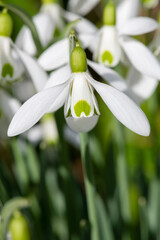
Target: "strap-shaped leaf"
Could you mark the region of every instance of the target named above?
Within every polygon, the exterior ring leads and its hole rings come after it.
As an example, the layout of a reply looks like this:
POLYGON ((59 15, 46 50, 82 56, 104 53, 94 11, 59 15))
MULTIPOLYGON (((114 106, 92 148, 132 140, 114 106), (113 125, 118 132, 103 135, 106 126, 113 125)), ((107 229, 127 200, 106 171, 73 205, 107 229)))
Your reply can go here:
POLYGON ((35 26, 30 15, 22 8, 16 5, 12 4, 8 4, 0 3, 0 6, 3 7, 7 8, 9 10, 18 16, 30 30, 32 34, 33 38, 34 41, 37 48, 39 55, 42 51, 42 48, 40 40, 35 26))
POLYGON ((17 209, 24 208, 29 206, 29 201, 27 199, 19 197, 16 197, 16 198, 9 200, 4 206, 1 211, 0 216, 0 240, 2 240, 6 239, 7 229, 8 229, 8 225, 10 218, 15 210, 17 209))

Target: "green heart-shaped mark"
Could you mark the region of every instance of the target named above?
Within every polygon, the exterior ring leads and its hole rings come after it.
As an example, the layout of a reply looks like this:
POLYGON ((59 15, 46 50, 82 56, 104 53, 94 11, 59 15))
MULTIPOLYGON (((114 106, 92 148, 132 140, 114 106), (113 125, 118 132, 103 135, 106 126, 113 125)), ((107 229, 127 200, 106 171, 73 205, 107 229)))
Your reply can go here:
POLYGON ((11 78, 12 76, 13 78, 14 70, 11 64, 10 63, 6 63, 3 65, 2 72, 2 77, 5 78, 8 74, 11 78))
POLYGON ((74 109, 76 116, 79 117, 82 115, 80 114, 84 112, 87 117, 89 115, 91 111, 91 107, 88 103, 88 102, 84 100, 81 100, 79 101, 75 104, 74 109))
POLYGON ((106 50, 102 55, 102 61, 104 64, 107 60, 109 64, 112 64, 113 60, 114 60, 113 55, 109 52, 111 51, 106 50))

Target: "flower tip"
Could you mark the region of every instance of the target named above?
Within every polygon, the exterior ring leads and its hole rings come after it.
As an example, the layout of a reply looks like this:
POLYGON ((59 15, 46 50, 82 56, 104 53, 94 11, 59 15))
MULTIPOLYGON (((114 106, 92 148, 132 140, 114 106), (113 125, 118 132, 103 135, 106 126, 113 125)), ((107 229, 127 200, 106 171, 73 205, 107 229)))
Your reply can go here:
POLYGON ((8 129, 7 134, 8 137, 12 137, 15 136, 15 135, 12 128, 11 127, 10 128, 11 124, 8 129))
POLYGON ((142 136, 147 137, 150 135, 150 130, 151 132, 149 121, 148 123, 148 119, 145 125, 144 123, 144 126, 141 131, 140 130, 138 134, 142 136))

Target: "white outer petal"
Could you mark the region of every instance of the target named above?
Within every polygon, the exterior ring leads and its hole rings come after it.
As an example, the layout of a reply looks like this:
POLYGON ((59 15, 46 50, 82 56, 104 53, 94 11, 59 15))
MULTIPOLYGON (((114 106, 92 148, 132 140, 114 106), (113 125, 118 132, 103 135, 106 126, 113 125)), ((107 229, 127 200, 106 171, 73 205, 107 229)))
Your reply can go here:
POLYGON ((69 65, 66 65, 62 67, 55 71, 54 71, 51 73, 49 78, 45 85, 45 88, 49 88, 63 83, 67 81, 70 78, 71 74, 71 70, 69 65))
MULTIPOLYGON (((64 84, 56 86, 52 88, 46 89, 38 93, 31 98, 22 105, 22 106, 15 115, 12 120, 9 127, 8 132, 8 136, 14 136, 22 133, 26 131, 39 121, 42 116, 49 111, 51 107, 54 103, 59 95, 64 89, 68 84, 69 83, 64 83, 64 84)), ((56 110, 58 106, 56 104, 55 108, 56 110)))
MULTIPOLYGON (((45 47, 49 44, 53 37, 54 33, 55 26, 51 18, 46 14, 42 13, 39 13, 33 17, 33 21, 37 30, 42 46, 45 47)), ((28 27, 24 26, 21 30, 16 39, 16 42, 15 42, 18 47, 32 56, 36 55, 37 51, 33 38, 31 32, 28 27)))
POLYGON ((143 74, 155 79, 160 80, 160 65, 158 61, 152 53, 145 45, 138 41, 134 39, 127 37, 121 37, 121 45, 123 48, 132 65, 140 72, 143 74))
POLYGON ((158 22, 151 18, 147 17, 137 17, 130 19, 120 28, 119 29, 119 34, 122 35, 129 35, 133 36, 147 33, 155 30, 159 28, 158 22))
POLYGON ((68 38, 66 38, 64 39, 59 41, 50 46, 48 49, 41 54, 38 60, 39 64, 46 70, 48 71, 53 70, 69 62, 69 43, 68 38))
POLYGON ((103 65, 112 67, 116 66, 119 62, 121 57, 121 47, 119 43, 118 35, 117 30, 114 26, 104 26, 102 30, 101 31, 101 37, 100 37, 98 49, 97 54, 94 55, 94 60, 98 60, 98 62, 103 64, 105 64, 103 65), (113 57, 113 61, 114 62, 110 63, 106 61, 103 63, 102 60, 102 56, 105 51, 109 51, 112 55, 113 57))
POLYGON ((48 113, 53 112, 54 112, 56 111, 64 105, 67 99, 69 91, 70 86, 69 82, 70 84, 71 78, 68 82, 67 86, 64 88, 55 101, 51 106, 49 109, 50 110, 46 112, 50 112, 48 113))
POLYGON ((89 60, 87 61, 89 66, 96 72, 106 81, 111 85, 121 91, 125 91, 123 90, 127 89, 127 85, 124 79, 115 71, 111 69, 106 67, 101 64, 96 63, 89 60))
POLYGON ((140 0, 121 0, 119 4, 118 3, 117 12, 117 24, 118 28, 122 26, 123 26, 124 22, 125 23, 131 18, 138 16, 138 15, 140 8, 140 0))
POLYGON ((70 21, 74 21, 78 19, 81 19, 81 21, 80 21, 76 24, 74 28, 75 28, 78 33, 89 33, 87 34, 95 33, 97 30, 97 28, 93 23, 86 19, 78 15, 74 14, 70 12, 64 11, 63 16, 64 14, 64 17, 66 20, 72 22, 70 21))
POLYGON ((69 0, 68 7, 69 11, 82 15, 85 15, 91 11, 100 1, 101 0, 69 0))
POLYGON ((13 45, 15 48, 15 50, 21 59, 27 71, 30 76, 33 83, 37 92, 42 90, 47 80, 48 76, 44 70, 41 67, 38 63, 36 59, 33 58, 27 54, 16 47, 17 46, 13 44, 13 45))
POLYGON ((101 83, 100 83, 91 78, 87 78, 102 98, 105 103, 120 122, 128 128, 139 135, 148 136, 150 132, 150 126, 148 120, 143 112, 135 102, 131 100, 128 96, 114 88, 105 84, 101 83))
POLYGON ((127 81, 128 87, 127 95, 128 95, 138 104, 147 99, 153 94, 159 82, 155 79, 148 77, 144 75, 143 75, 137 71, 133 68, 131 68, 127 77, 127 81))

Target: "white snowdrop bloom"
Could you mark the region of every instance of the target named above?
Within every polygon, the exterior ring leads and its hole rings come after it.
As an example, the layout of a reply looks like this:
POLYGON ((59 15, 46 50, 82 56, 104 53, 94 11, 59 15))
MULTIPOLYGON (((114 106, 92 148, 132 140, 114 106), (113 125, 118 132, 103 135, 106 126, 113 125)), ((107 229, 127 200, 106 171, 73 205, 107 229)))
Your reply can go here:
POLYGON ((21 78, 24 73, 28 74, 32 81, 37 91, 41 90, 43 87, 47 79, 47 75, 37 62, 37 61, 24 52, 19 49, 13 42, 10 37, 12 30, 13 26, 12 19, 9 14, 5 11, 4 11, 0 13, 0 85, 2 85, 13 82, 21 78))
MULTIPOLYGON (((55 24, 52 20, 50 16, 45 13, 41 13, 41 12, 39 13, 33 17, 33 21, 35 25, 41 44, 44 48, 49 44, 53 37, 56 25, 55 24)), ((18 47, 22 50, 29 54, 29 55, 34 56, 37 54, 37 49, 33 40, 31 32, 29 28, 25 26, 23 26, 18 35, 15 42, 18 47)))
POLYGON ((158 5, 159 1, 160 0, 142 0, 143 6, 150 9, 150 8, 154 8, 158 5))
POLYGON ((123 26, 123 24, 124 24, 130 19, 138 16, 139 15, 140 7, 141 7, 140 0, 119 0, 117 5, 116 12, 116 20, 117 24, 116 22, 117 27, 123 26))
MULTIPOLYGON (((33 17, 33 21, 37 30, 38 36, 39 34, 40 41, 43 47, 47 47, 52 40, 54 36, 55 30, 62 31, 65 25, 64 20, 66 20, 70 22, 78 19, 82 19, 81 20, 80 22, 76 24, 75 28, 78 32, 83 33, 92 33, 98 30, 97 29, 91 22, 90 22, 86 19, 74 13, 72 13, 63 9, 57 4, 55 0, 44 0, 43 2, 42 0, 42 5, 38 14, 37 14, 33 17)), ((31 32, 28 27, 24 26, 19 33, 16 39, 16 45, 21 49, 29 54, 29 55, 34 56, 37 54, 37 51, 31 32)), ((82 4, 81 1, 78 1, 78 6, 80 5, 79 4, 83 6, 82 11, 91 9, 95 4, 97 0, 92 1, 88 0, 88 8, 84 7, 85 3, 82 4)), ((71 7, 72 3, 68 5, 71 7)), ((73 8, 75 11, 77 8, 76 9, 73 8)))
POLYGON ((55 111, 64 105, 64 113, 67 123, 74 131, 81 132, 86 132, 91 130, 96 124, 100 114, 95 96, 93 90, 94 88, 102 98, 105 103, 120 122, 133 131, 141 135, 148 136, 150 132, 150 125, 143 111, 128 97, 123 93, 112 87, 94 80, 87 71, 87 59, 84 51, 81 47, 77 47, 72 51, 71 58, 71 66, 72 74, 68 77, 66 66, 55 72, 58 78, 54 80, 50 80, 45 89, 35 95, 22 105, 11 121, 8 131, 8 136, 14 136, 20 134, 29 129, 40 120, 41 117, 46 113, 55 111))
POLYGON ((109 3, 104 10, 104 17, 103 15, 104 26, 95 34, 90 34, 90 36, 84 35, 79 37, 86 48, 88 44, 88 46, 93 53, 94 60, 99 62, 101 64, 111 67, 115 67, 122 59, 124 52, 133 67, 143 74, 148 76, 152 78, 159 79, 160 77, 160 66, 157 60, 150 50, 143 44, 135 39, 129 36, 135 36, 156 30, 158 27, 158 23, 154 20, 150 18, 146 17, 137 17, 129 19, 128 21, 119 27, 115 26, 116 18, 115 7, 113 3, 109 3))
POLYGON ((84 15, 85 15, 91 11, 100 1, 101 0, 69 0, 68 5, 68 9, 70 12, 74 12, 75 13, 83 16, 84 15))

